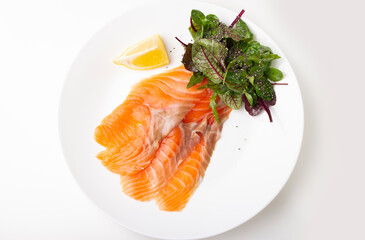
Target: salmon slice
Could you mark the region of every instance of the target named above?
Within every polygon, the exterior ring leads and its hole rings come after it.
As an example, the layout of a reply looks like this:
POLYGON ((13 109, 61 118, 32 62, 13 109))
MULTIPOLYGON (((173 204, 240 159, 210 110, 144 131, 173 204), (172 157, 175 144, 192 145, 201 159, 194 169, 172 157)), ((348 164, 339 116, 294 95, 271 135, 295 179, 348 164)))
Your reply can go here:
MULTIPOLYGON (((185 117, 183 121, 174 129, 169 134, 162 142, 157 152, 155 157, 147 167, 136 174, 128 175, 121 175, 121 183, 123 191, 125 194, 139 201, 147 201, 152 199, 156 194, 176 172, 180 163, 188 156, 189 156, 200 140, 200 133, 207 131, 207 121, 203 122, 201 121, 204 116, 212 115, 212 111, 209 107, 210 99, 211 95, 207 95, 206 99, 201 100, 185 117)), ((226 106, 222 103, 217 105, 222 109, 226 106)))
POLYGON ((231 110, 221 100, 217 99, 217 109, 221 122, 217 123, 209 106, 213 91, 209 89, 197 89, 207 83, 206 79, 201 83, 191 88, 186 88, 192 73, 181 66, 143 80, 136 84, 124 102, 115 109, 111 114, 104 118, 100 125, 95 130, 95 140, 106 148, 97 155, 105 167, 109 170, 120 175, 122 189, 125 194, 139 201, 148 201, 154 199, 161 210, 170 211, 179 211, 183 209, 203 178, 216 143, 219 139, 223 124, 228 117, 231 110))
POLYGON ((97 155, 105 167, 112 172, 125 175, 135 174, 146 168, 155 158, 156 153, 160 147, 161 142, 185 117, 188 112, 199 102, 212 93, 209 89, 196 89, 205 82, 189 89, 185 88, 192 74, 182 66, 176 68, 143 80, 137 84, 135 86, 122 104, 115 109, 111 114, 104 118, 100 125, 95 130, 95 140, 106 149, 97 155))
POLYGON ((155 197, 156 202, 160 210, 169 211, 181 211, 185 206, 203 178, 216 143, 220 137, 221 130, 224 122, 227 118, 231 110, 226 107, 224 107, 219 110, 221 121, 220 125, 217 123, 211 113, 206 116, 202 123, 202 125, 208 126, 202 131, 197 131, 196 134, 199 135, 200 140, 198 144, 196 144, 192 152, 180 163, 176 172, 165 184, 160 190, 155 197))
POLYGON ((147 167, 143 170, 135 174, 131 175, 121 175, 121 185, 124 193, 129 196, 137 200, 143 201, 147 201, 152 199, 159 190, 167 176, 171 176, 173 171, 177 168, 176 153, 178 152, 178 148, 181 147, 182 133, 179 127, 175 127, 162 141, 159 148, 156 153, 155 157, 147 167))

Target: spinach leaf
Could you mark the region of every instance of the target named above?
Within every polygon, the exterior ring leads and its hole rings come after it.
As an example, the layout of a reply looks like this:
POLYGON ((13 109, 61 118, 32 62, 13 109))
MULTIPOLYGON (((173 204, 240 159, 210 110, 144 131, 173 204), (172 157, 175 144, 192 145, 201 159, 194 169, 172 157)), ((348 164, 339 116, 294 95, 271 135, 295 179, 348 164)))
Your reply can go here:
POLYGON ((255 106, 257 102, 258 98, 256 94, 253 86, 251 85, 249 86, 245 89, 244 94, 248 101, 251 106, 255 106))
POLYGON ((230 48, 229 49, 227 60, 227 62, 231 62, 232 61, 238 57, 244 55, 244 54, 247 49, 249 45, 246 41, 237 41, 239 42, 233 41, 230 48))
POLYGON ((241 107, 242 101, 242 94, 234 92, 230 90, 223 94, 219 94, 219 96, 224 103, 231 108, 237 110, 241 107))
POLYGON ((191 12, 191 16, 193 23, 195 23, 199 25, 203 25, 203 24, 205 20, 205 16, 201 11, 193 9, 191 12))
POLYGON ((218 111, 216 110, 217 102, 216 104, 216 99, 218 95, 217 93, 213 93, 213 94, 210 100, 210 104, 209 106, 212 110, 214 116, 218 124, 220 122, 219 119, 218 111))
POLYGON ((224 84, 219 84, 213 83, 213 82, 209 80, 207 84, 200 87, 198 89, 210 88, 211 89, 215 92, 221 94, 222 94, 228 91, 230 89, 224 84))
POLYGON ((229 89, 242 95, 247 87, 248 83, 246 77, 247 77, 247 73, 244 70, 240 69, 230 69, 226 71, 224 81, 226 85, 229 89))
POLYGON ((216 25, 217 26, 209 31, 211 32, 208 32, 204 33, 204 38, 207 38, 212 39, 217 41, 221 41, 223 39, 230 38, 234 40, 235 41, 246 40, 250 39, 246 37, 244 33, 245 30, 240 28, 230 28, 225 24, 220 22, 216 25))
POLYGON ((187 83, 187 88, 189 88, 197 84, 202 82, 204 80, 204 76, 201 72, 197 72, 197 74, 195 71, 191 77, 188 84, 187 83))
POLYGON ((283 74, 279 69, 273 68, 268 68, 265 72, 265 76, 266 76, 271 80, 277 82, 275 81, 279 81, 283 79, 283 74))
POLYGON ((266 78, 255 78, 254 83, 255 91, 257 95, 257 96, 264 100, 268 101, 272 100, 275 94, 273 86, 266 78))
POLYGON ((253 39, 253 35, 244 21, 240 19, 241 20, 238 20, 233 28, 239 35, 243 36, 243 40, 248 41, 252 40, 253 39))
POLYGON ((226 69, 225 64, 225 60, 228 53, 228 49, 222 44, 216 41, 207 39, 201 39, 198 41, 194 42, 192 49, 192 59, 197 69, 201 72, 210 80, 214 83, 219 83, 223 81, 224 77, 224 73, 226 69))
POLYGON ((209 21, 218 23, 219 22, 219 18, 215 15, 213 14, 209 14, 206 16, 206 20, 209 21))

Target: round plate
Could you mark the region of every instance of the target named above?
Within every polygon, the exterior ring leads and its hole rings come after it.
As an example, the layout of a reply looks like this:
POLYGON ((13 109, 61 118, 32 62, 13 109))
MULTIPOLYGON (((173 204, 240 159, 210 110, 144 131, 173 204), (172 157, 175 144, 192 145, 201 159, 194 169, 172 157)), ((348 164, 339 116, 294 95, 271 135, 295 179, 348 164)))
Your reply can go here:
POLYGON ((180 3, 167 3, 140 7, 127 12, 108 24, 95 34, 80 51, 71 68, 65 82, 60 104, 59 125, 60 135, 65 157, 74 177, 87 196, 110 217, 120 224, 136 232, 153 237, 167 239, 196 239, 212 236, 229 230, 247 221, 267 206, 280 191, 288 179, 295 165, 301 146, 303 130, 303 109, 300 91, 292 68, 282 52, 265 32, 247 19, 243 17, 259 42, 272 48, 273 52, 279 54, 282 58, 274 62, 283 72, 288 86, 276 86, 277 105, 271 108, 274 122, 270 123, 266 113, 251 118, 243 109, 231 113, 229 119, 224 125, 221 139, 218 141, 205 177, 184 210, 180 212, 160 212, 154 202, 139 202, 123 195, 119 183, 119 176, 106 170, 95 156, 102 148, 93 139, 94 130, 101 120, 123 101, 133 85, 143 78, 180 65, 184 48, 173 38, 177 35, 183 42, 190 42, 191 38, 188 29, 191 9, 198 9, 206 13, 216 14, 223 22, 230 24, 238 13, 206 3, 184 1, 180 3), (125 49, 133 44, 157 33, 160 34, 165 43, 171 62, 168 66, 146 71, 135 71, 114 64, 112 60, 120 55, 125 49))

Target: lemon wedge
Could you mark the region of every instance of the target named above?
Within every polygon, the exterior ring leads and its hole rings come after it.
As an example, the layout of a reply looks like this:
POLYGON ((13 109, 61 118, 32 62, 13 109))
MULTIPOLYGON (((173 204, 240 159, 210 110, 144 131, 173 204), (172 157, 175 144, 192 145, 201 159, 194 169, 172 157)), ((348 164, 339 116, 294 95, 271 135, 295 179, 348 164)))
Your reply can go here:
POLYGON ((156 68, 165 65, 169 63, 169 59, 163 42, 160 36, 157 34, 142 41, 135 44, 127 49, 120 57, 116 58, 113 62, 118 65, 123 65, 131 69, 138 70, 144 70, 156 68))

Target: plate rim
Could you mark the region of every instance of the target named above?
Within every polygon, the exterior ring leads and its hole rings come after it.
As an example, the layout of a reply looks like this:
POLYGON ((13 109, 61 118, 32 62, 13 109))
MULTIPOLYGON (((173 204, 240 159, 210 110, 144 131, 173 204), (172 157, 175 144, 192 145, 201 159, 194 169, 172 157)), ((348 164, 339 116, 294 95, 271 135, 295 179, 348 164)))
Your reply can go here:
MULTIPOLYGON (((66 151, 63 142, 63 128, 61 118, 63 110, 63 102, 67 81, 71 74, 73 67, 79 56, 86 48, 87 45, 105 28, 127 13, 136 11, 141 8, 145 8, 159 4, 166 4, 183 3, 188 5, 191 3, 205 5, 218 9, 222 9, 236 15, 239 14, 231 10, 220 5, 211 3, 192 0, 178 0, 173 2, 166 0, 158 0, 153 3, 149 2, 144 4, 142 3, 136 4, 132 7, 113 17, 107 21, 99 28, 84 42, 76 53, 70 65, 67 73, 62 84, 61 93, 59 97, 58 108, 57 127, 58 125, 58 137, 63 157, 74 181, 78 187, 92 204, 102 213, 114 222, 131 231, 148 237, 164 239, 187 239, 187 238, 176 237, 168 238, 146 233, 125 224, 109 214, 93 200, 91 196, 86 192, 77 179, 76 175, 71 166, 70 161, 67 157, 66 151)), ((266 204, 250 217, 242 220, 223 229, 212 233, 203 235, 201 234, 193 238, 188 238, 191 239, 202 239, 222 234, 231 230, 251 220, 270 205, 272 201, 276 198, 287 184, 297 164, 302 149, 305 124, 305 111, 303 101, 303 97, 297 77, 293 68, 284 52, 276 43, 266 31, 258 25, 250 20, 249 18, 245 17, 244 20, 254 27, 262 30, 266 35, 266 37, 277 50, 282 58, 286 59, 290 70, 292 71, 296 83, 298 87, 299 99, 300 99, 301 115, 300 121, 301 121, 298 139, 299 141, 298 148, 296 151, 296 156, 288 175, 282 185, 266 204)))

